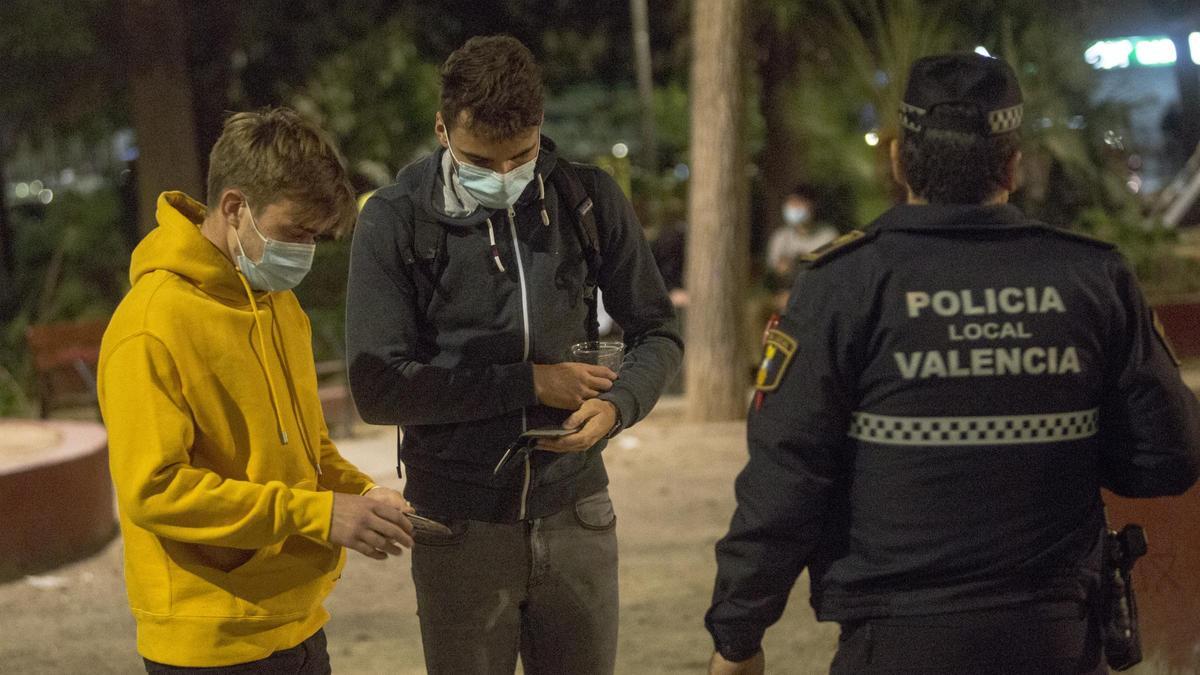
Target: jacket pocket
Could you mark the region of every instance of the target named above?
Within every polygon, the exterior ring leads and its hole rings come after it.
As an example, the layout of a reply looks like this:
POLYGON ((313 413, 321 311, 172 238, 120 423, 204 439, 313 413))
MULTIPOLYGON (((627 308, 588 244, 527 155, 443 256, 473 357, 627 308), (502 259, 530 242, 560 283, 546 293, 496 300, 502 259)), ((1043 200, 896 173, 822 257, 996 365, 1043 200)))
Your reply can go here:
POLYGON ((328 591, 342 564, 344 556, 340 549, 298 536, 292 536, 281 542, 255 550, 244 562, 227 570, 211 566, 208 557, 197 556, 195 545, 178 545, 189 550, 190 557, 171 555, 171 613, 175 615, 206 617, 286 616, 305 613, 328 591))

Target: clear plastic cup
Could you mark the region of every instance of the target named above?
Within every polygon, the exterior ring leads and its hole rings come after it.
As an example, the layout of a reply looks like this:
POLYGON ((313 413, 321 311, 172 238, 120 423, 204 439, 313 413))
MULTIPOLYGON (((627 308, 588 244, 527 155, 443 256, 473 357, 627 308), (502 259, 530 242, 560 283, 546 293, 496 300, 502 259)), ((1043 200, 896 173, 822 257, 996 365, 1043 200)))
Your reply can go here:
POLYGON ((583 342, 572 345, 570 349, 570 359, 573 361, 604 366, 615 372, 619 372, 624 358, 625 346, 623 342, 613 341, 601 341, 599 342, 583 342))

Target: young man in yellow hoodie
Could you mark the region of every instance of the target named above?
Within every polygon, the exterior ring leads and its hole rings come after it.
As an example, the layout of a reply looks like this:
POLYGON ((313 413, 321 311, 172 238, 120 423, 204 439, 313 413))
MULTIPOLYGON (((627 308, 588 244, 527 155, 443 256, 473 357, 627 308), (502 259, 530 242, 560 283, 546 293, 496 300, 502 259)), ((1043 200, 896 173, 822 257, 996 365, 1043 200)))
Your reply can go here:
POLYGON ((339 155, 322 132, 288 109, 231 115, 211 153, 207 207, 176 191, 159 196, 156 228, 137 246, 130 265, 132 288, 115 313, 102 345, 99 386, 124 539, 126 587, 138 628, 138 648, 149 672, 174 672, 200 667, 232 672, 328 673, 329 663, 322 627, 329 617, 321 603, 342 571, 345 546, 381 560, 412 544, 405 500, 397 492, 378 486, 342 457, 330 440, 318 398, 309 321, 291 290, 311 267, 316 238, 345 231, 355 218, 354 199, 339 155))

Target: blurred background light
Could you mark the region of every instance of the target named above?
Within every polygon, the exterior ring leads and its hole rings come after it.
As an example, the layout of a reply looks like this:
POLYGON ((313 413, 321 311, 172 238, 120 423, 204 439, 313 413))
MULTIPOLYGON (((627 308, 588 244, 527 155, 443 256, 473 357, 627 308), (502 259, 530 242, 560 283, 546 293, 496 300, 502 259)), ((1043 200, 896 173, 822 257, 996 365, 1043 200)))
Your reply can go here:
POLYGON ((1134 49, 1133 44, 1130 40, 1108 40, 1094 43, 1085 53, 1085 59, 1097 69, 1106 70, 1117 68, 1127 68, 1130 64, 1130 58, 1134 49))
POLYGON ((1156 38, 1135 41, 1135 58, 1140 65, 1147 66, 1174 65, 1177 58, 1177 51, 1173 40, 1169 38, 1156 38))

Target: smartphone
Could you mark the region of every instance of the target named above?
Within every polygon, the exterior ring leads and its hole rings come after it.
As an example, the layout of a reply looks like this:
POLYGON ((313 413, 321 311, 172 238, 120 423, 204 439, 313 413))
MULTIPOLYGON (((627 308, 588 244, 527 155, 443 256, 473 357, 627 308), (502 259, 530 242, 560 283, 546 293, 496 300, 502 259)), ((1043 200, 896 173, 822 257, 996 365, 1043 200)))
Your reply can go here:
POLYGON ((566 436, 576 432, 580 428, 565 428, 558 426, 543 427, 527 430, 520 435, 507 449, 493 470, 493 475, 499 474, 504 467, 510 463, 529 454, 538 440, 545 438, 557 438, 566 436))
POLYGON ((520 437, 529 439, 550 438, 557 438, 572 434, 578 431, 580 427, 570 428, 564 428, 560 426, 554 426, 550 427, 541 427, 527 430, 522 433, 520 437))
POLYGON ((431 519, 411 513, 404 514, 412 524, 415 531, 433 534, 449 535, 453 533, 448 527, 441 523, 431 519))

